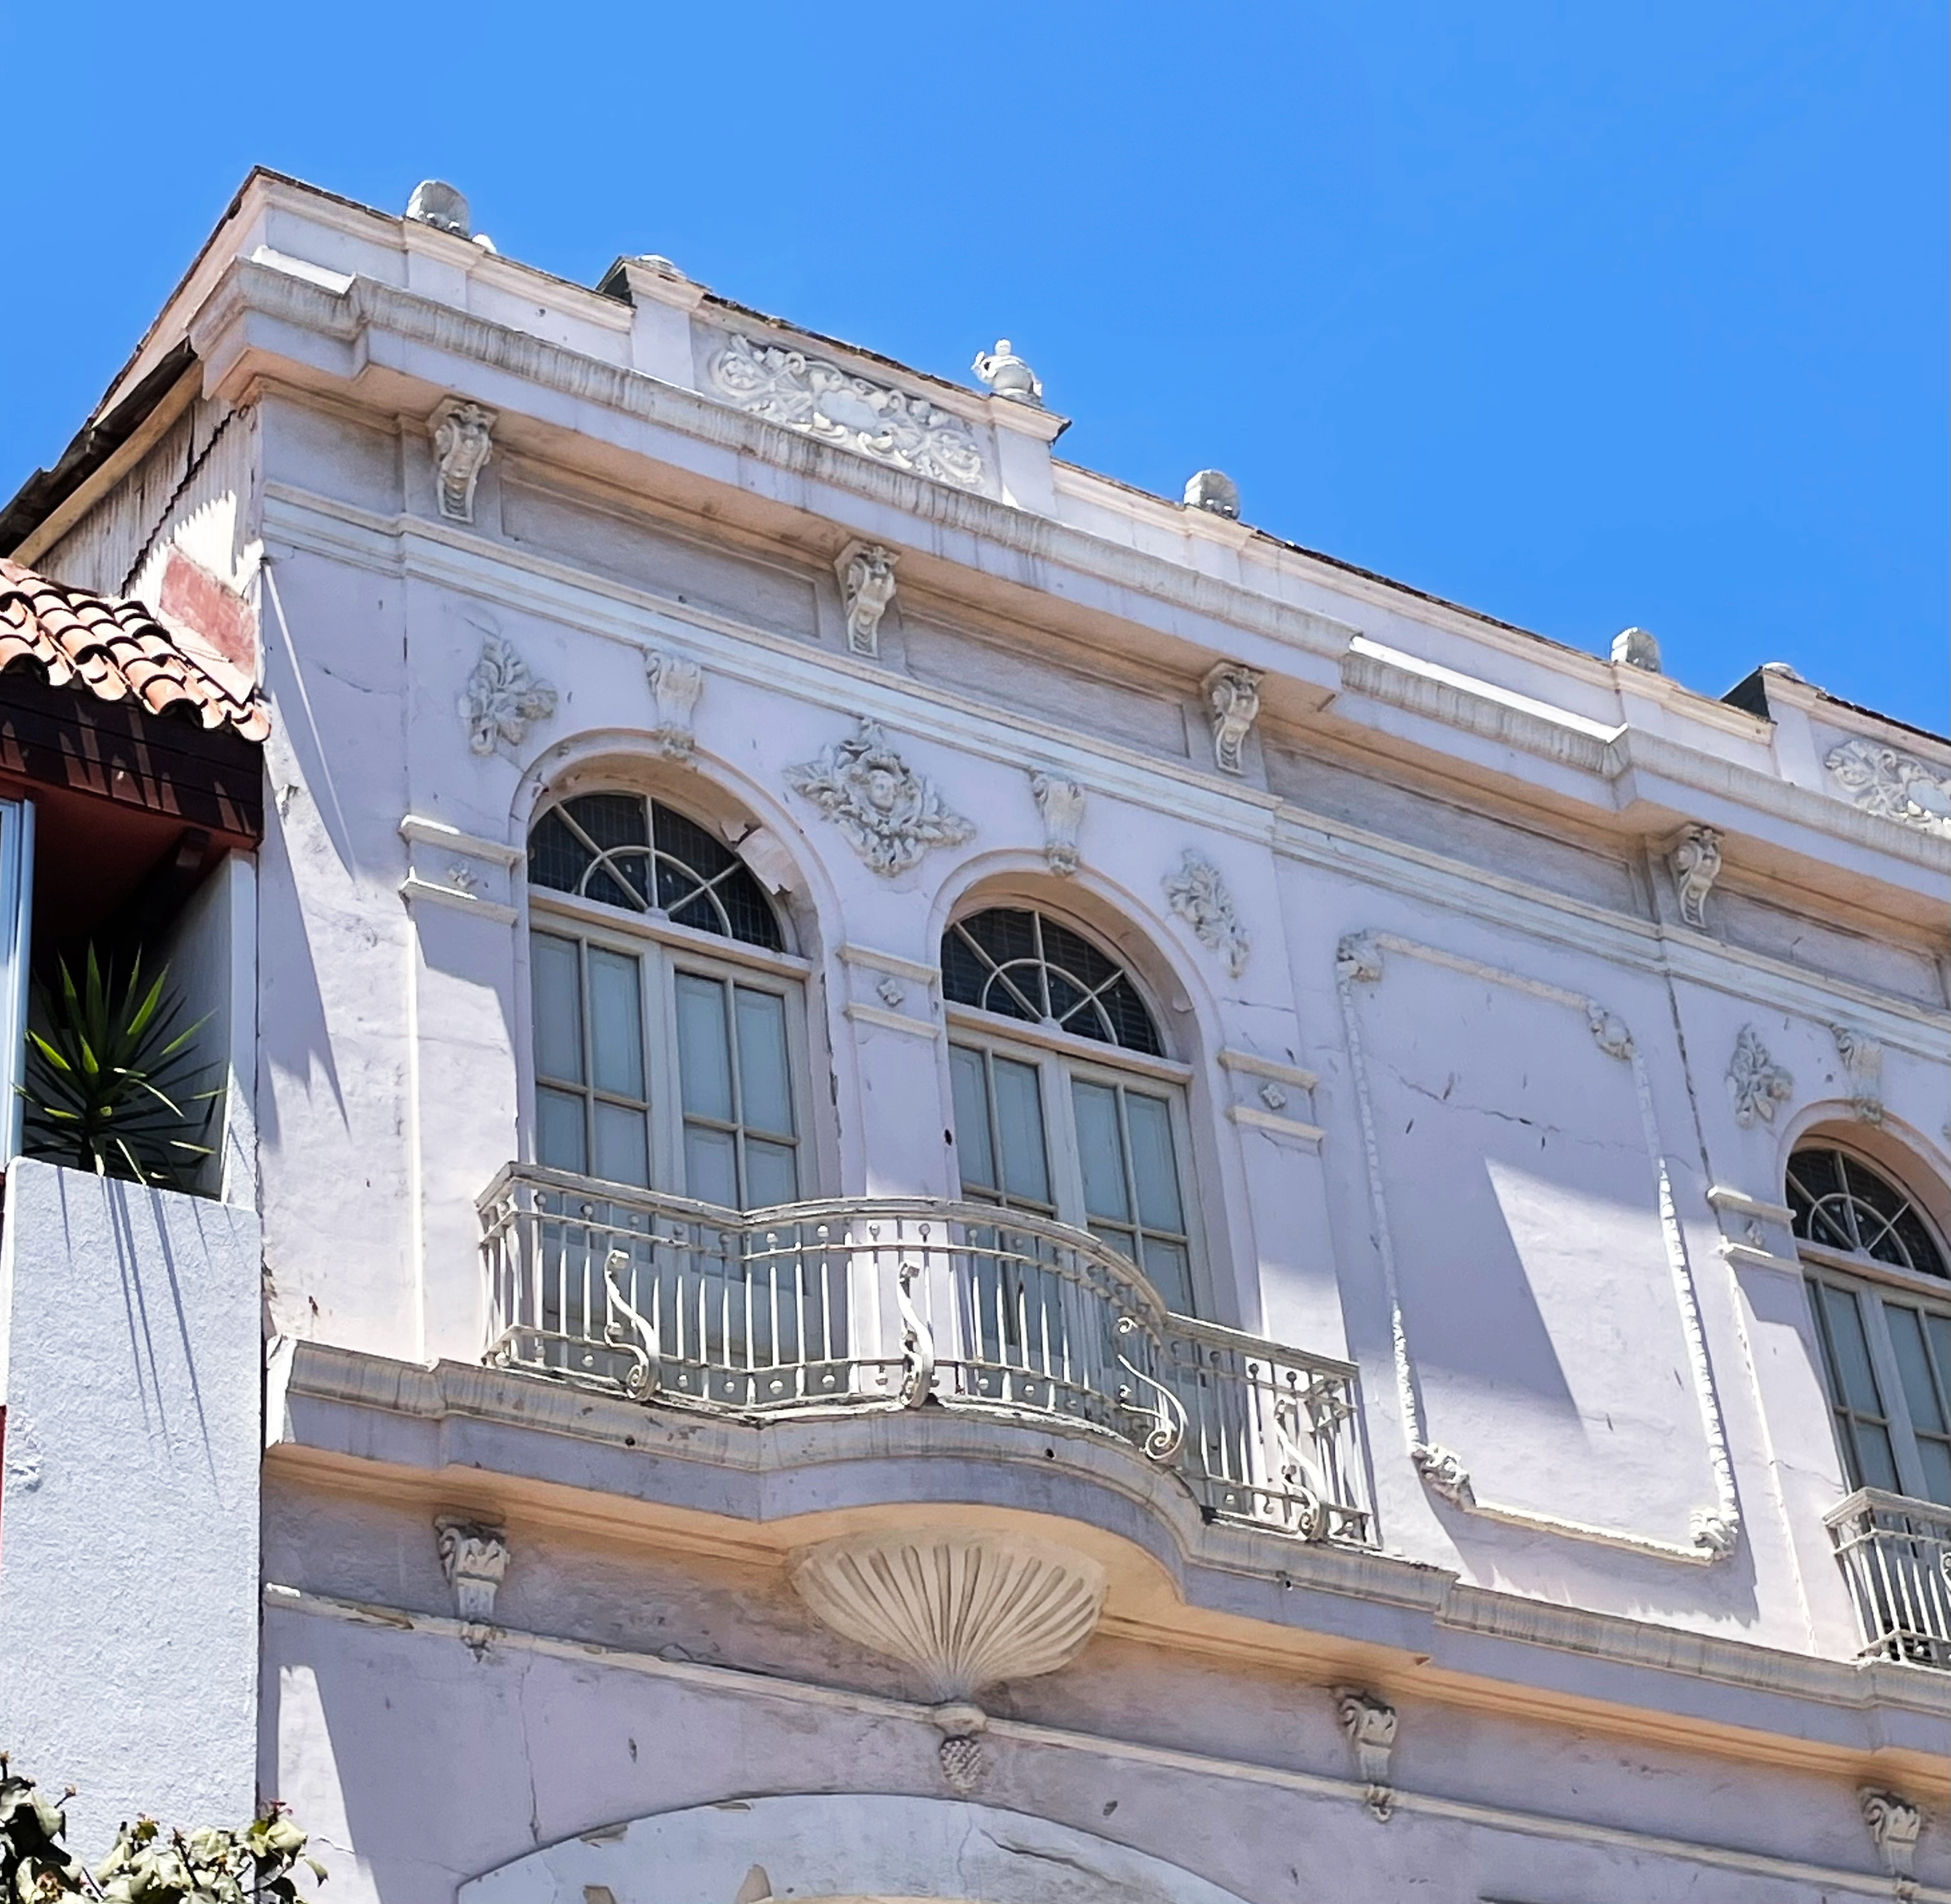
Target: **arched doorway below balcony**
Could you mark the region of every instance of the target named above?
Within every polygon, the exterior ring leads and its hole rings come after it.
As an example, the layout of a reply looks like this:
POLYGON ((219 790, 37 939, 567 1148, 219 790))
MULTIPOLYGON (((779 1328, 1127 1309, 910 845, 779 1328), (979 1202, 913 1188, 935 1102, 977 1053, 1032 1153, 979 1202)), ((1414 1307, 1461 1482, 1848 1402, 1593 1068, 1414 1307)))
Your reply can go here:
POLYGON ((621 1827, 583 1834, 529 1853, 460 1886, 458 1904, 761 1904, 774 1896, 800 1904, 879 1904, 879 1900, 939 1900, 941 1904, 1050 1904, 1053 1870, 1063 1873, 1063 1904, 1243 1904, 1241 1898, 1180 1867, 1088 1832, 1013 1812, 967 1802, 882 1794, 841 1793, 764 1797, 701 1806, 641 1818, 621 1827))

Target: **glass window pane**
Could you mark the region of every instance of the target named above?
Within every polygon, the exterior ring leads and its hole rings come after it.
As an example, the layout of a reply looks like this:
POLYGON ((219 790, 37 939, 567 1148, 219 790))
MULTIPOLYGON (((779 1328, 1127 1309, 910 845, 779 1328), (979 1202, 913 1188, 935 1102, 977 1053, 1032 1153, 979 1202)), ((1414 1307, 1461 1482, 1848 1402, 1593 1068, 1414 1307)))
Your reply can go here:
POLYGON ((681 1084, 683 1107, 687 1113, 729 1122, 734 1116, 723 984, 695 974, 680 973, 676 981, 681 1084))
POLYGON ((965 1191, 998 1191, 989 1127, 984 1061, 982 1053, 966 1047, 951 1045, 950 1055, 955 1123, 955 1138, 960 1180, 965 1191))
POLYGON ((1852 1422, 1850 1431, 1856 1451, 1860 1474, 1859 1484, 1894 1493, 1900 1491, 1890 1438, 1883 1427, 1858 1421, 1852 1422))
POLYGON ((531 971, 537 1074, 576 1084, 583 1082, 579 973, 576 944, 551 935, 536 933, 531 938, 531 971))
POLYGON ((791 1135, 795 1131, 789 1086, 784 1000, 775 994, 745 986, 734 988, 742 1118, 746 1128, 791 1135))
POLYGON ((1927 1498, 1941 1504, 1951 1506, 1951 1444, 1939 1440, 1920 1440, 1917 1447, 1924 1473, 1927 1498))
POLYGON ((1126 1114, 1132 1152, 1133 1175, 1137 1188, 1141 1222, 1147 1227, 1180 1234, 1185 1228, 1168 1104, 1162 1100, 1128 1091, 1125 1094, 1126 1114))
POLYGON ((597 1088, 641 1101, 645 1097, 640 999, 639 962, 635 957, 592 946, 588 950, 592 1066, 597 1088))
POLYGON ((1856 1299, 1852 1293, 1825 1284, 1818 1284, 1835 1366, 1834 1372, 1840 1391, 1837 1398, 1851 1409, 1881 1417, 1884 1412, 1873 1373, 1856 1299))
POLYGON ((1944 1408, 1926 1350, 1921 1319, 1917 1311, 1906 1306, 1886 1300, 1884 1309, 1912 1426, 1921 1434, 1943 1434, 1946 1426, 1944 1408))
POLYGON ((1094 1222, 1088 1226, 1091 1233, 1107 1246, 1125 1256, 1135 1265, 1137 1261, 1137 1252, 1135 1237, 1131 1231, 1094 1222))
POLYGON ((545 1166, 587 1174, 583 1100, 579 1096, 543 1088, 537 1092, 538 1123, 537 1151, 538 1161, 545 1166))
POLYGON ((695 1198, 734 1208, 738 1206, 734 1139, 729 1133, 688 1125, 685 1133, 686 1194, 695 1198))
POLYGON ((648 1183, 646 1118, 643 1112, 598 1100, 594 1107, 595 1167, 593 1174, 607 1181, 647 1187, 648 1183))
POLYGON ((1034 1066, 998 1057, 994 1061, 994 1081, 1004 1170, 1004 1189, 1009 1196, 1044 1204, 1050 1203, 1049 1180, 1038 1075, 1034 1066))
POLYGON ((1091 1218, 1127 1221, 1130 1213, 1115 1094, 1108 1087, 1075 1078, 1072 1088, 1087 1213, 1091 1218))
POLYGON ((792 1147, 750 1139, 746 1144, 747 1207, 760 1208, 795 1201, 798 1195, 795 1150, 792 1147))
POLYGON ((1147 1237, 1143 1244, 1144 1269, 1147 1278, 1169 1309, 1182 1314, 1191 1313, 1189 1266, 1185 1250, 1180 1245, 1147 1237))

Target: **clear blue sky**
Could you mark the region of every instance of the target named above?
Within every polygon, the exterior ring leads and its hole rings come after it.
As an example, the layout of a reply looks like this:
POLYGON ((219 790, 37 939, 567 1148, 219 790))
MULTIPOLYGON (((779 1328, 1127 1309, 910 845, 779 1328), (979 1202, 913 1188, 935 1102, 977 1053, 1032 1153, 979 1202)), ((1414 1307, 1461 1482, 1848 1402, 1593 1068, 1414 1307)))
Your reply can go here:
POLYGON ((672 5, 142 8, 77 2, 7 9, 7 151, 14 262, 1 304, 0 495, 58 454, 254 162, 392 209, 429 173, 459 184, 504 252, 588 283, 620 253, 657 249, 721 293, 954 378, 1000 332, 1013 338, 1073 423, 1062 453, 1144 488, 1171 494, 1201 464, 1233 473, 1256 526, 1596 651, 1629 622, 1659 635, 1672 674, 1717 694, 1760 660, 1785 659, 1836 694, 1941 729, 1947 693, 1947 8, 1937 0, 1600 5, 1428 0, 1245 7, 672 5))

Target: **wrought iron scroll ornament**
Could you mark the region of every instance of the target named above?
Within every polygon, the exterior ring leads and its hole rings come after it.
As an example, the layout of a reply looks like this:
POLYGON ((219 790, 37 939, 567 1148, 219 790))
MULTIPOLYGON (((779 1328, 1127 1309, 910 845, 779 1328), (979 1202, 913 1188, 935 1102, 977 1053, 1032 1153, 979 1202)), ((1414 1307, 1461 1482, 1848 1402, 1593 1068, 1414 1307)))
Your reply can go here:
MULTIPOLYGON (((1162 1462, 1172 1459, 1182 1447, 1187 1425, 1187 1411, 1178 1397, 1152 1376, 1135 1365, 1120 1347, 1116 1351, 1119 1363, 1135 1381, 1157 1397, 1156 1403, 1148 1407, 1129 1386, 1122 1388, 1117 1397, 1122 1406, 1153 1418, 1155 1424, 1144 1440, 1143 1451, 1149 1459, 1162 1462)), ((1114 1334, 1120 1343, 1136 1334, 1141 1326, 1135 1317, 1120 1315, 1114 1326, 1114 1334)))
POLYGON ((851 737, 831 747, 815 760, 787 768, 786 782, 837 826, 863 861, 880 876, 892 879, 919 863, 932 846, 962 844, 974 835, 974 824, 947 809, 929 780, 914 772, 886 740, 879 725, 862 718, 851 737))
POLYGON ((552 716, 558 703, 554 686, 535 677, 514 647, 502 636, 490 634, 485 638, 479 655, 458 704, 458 710, 466 724, 470 749, 476 755, 486 758, 503 745, 512 749, 521 747, 530 723, 552 716))
POLYGON ((985 474, 982 456, 966 424, 925 398, 877 383, 797 348, 765 343, 735 333, 709 360, 706 376, 713 389, 747 413, 860 453, 884 464, 967 489, 980 487, 985 474))

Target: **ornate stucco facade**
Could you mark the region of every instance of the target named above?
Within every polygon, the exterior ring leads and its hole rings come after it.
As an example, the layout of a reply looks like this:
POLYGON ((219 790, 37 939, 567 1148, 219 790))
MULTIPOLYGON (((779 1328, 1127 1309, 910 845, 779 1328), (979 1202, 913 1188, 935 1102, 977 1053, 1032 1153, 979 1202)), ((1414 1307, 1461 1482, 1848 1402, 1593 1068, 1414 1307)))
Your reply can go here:
MULTIPOLYGON (((246 607, 270 708, 262 851, 233 867, 223 919, 232 1087, 218 1268, 262 1231, 262 1459, 209 1494, 220 1575, 260 1609, 254 1653, 188 1574, 107 1608, 217 1666, 257 1718, 198 1746, 208 1792, 279 1796, 321 1840, 336 1904, 741 1904, 796 1898, 1639 1900, 1951 1896, 1951 1456, 1946 1428, 1951 1219, 1951 745, 1765 669, 1721 701, 1678 686, 1638 630, 1612 660, 1573 651, 1272 538, 1215 472, 1162 501, 1057 459, 1061 419, 1007 343, 957 387, 735 305, 656 258, 624 260, 593 290, 497 256, 465 233, 254 175, 104 404, 147 407, 67 491, 9 520, 19 560, 86 587, 143 591, 171 548, 246 607)), ((8 1211, 14 1419, 59 1319, 58 1178, 25 1164, 8 1211)), ((57 1588, 58 1506, 153 1428, 132 1403, 60 1486, 8 1478, 0 1608, 57 1588)), ((170 1683, 131 1649, 108 1769, 168 1735, 170 1683)), ((14 1677, 15 1731, 92 1751, 50 1689, 14 1677)), ((213 1270, 195 1285, 234 1382, 238 1277, 213 1270)))

